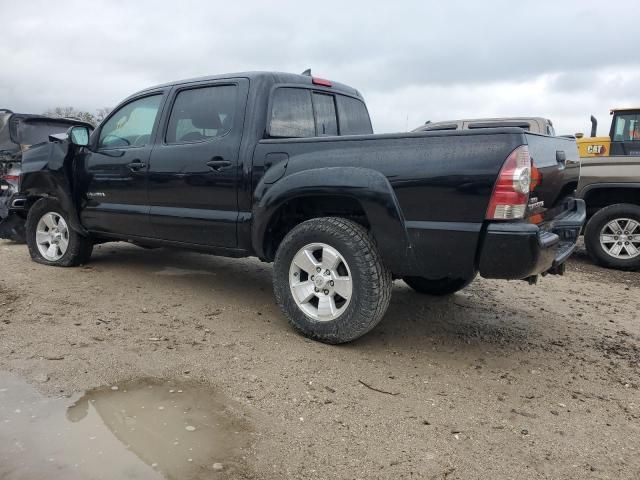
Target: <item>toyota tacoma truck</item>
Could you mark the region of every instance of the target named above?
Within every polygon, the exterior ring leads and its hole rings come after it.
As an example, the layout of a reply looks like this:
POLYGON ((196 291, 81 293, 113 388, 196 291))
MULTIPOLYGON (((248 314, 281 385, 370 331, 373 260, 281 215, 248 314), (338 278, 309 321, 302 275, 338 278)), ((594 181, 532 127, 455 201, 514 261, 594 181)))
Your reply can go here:
POLYGON ((418 293, 444 295, 464 288, 478 273, 486 278, 535 280, 540 274, 561 274, 585 220, 584 201, 574 198, 580 167, 575 141, 530 133, 516 127, 457 131, 373 134, 368 112, 360 92, 345 85, 307 75, 257 72, 216 76, 165 84, 141 91, 121 102, 91 135, 85 127, 74 127, 24 156, 20 191, 13 203, 27 213, 27 243, 33 261, 52 266, 76 266, 89 260, 95 242, 126 241, 143 246, 168 246, 233 257, 255 256, 273 264, 273 288, 278 303, 292 326, 306 336, 328 343, 350 342, 371 330, 382 318, 389 304, 394 279, 402 279, 418 293))

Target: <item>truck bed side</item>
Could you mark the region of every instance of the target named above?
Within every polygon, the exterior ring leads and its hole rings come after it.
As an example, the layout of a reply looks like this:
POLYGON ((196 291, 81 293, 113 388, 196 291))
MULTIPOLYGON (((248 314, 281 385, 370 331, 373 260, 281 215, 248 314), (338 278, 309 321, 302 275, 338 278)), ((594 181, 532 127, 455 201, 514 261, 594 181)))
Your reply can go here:
MULTIPOLYGON (((386 261, 398 276, 429 273, 433 278, 451 277, 470 278, 477 268, 477 254, 486 211, 496 178, 507 156, 517 147, 527 142, 523 130, 511 128, 476 131, 434 132, 286 140, 264 140, 258 143, 254 156, 254 239, 261 239, 268 228, 270 220, 290 197, 275 198, 268 193, 280 183, 284 184, 304 172, 315 171, 319 189, 312 189, 308 178, 301 194, 313 197, 350 195, 353 191, 359 191, 358 201, 367 204, 367 196, 376 192, 383 197, 377 203, 387 207, 376 209, 363 204, 363 210, 375 217, 368 219, 386 261), (288 156, 281 178, 272 184, 267 184, 258 172, 262 172, 265 161, 277 153, 288 156), (366 183, 375 183, 380 176, 387 185, 386 194, 378 187, 365 194, 366 183), (395 217, 400 224, 396 229, 390 227, 395 217), (376 230, 378 222, 386 226, 376 230), (359 169, 360 175, 354 175, 354 168, 359 169), (351 183, 357 190, 348 189, 351 183)), ((269 257, 261 245, 253 245, 260 256, 269 257)), ((291 195, 291 187, 282 190, 291 195)))

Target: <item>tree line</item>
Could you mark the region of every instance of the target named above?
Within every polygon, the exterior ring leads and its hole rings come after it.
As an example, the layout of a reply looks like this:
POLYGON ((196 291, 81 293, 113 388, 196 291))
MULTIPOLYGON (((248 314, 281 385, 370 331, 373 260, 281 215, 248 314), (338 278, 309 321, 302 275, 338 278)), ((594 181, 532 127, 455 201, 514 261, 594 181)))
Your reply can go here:
POLYGON ((44 112, 43 115, 55 118, 71 118, 86 122, 94 126, 96 126, 104 120, 106 116, 113 110, 109 107, 99 108, 93 113, 87 111, 77 110, 76 108, 69 106, 65 107, 59 107, 51 108, 44 112))

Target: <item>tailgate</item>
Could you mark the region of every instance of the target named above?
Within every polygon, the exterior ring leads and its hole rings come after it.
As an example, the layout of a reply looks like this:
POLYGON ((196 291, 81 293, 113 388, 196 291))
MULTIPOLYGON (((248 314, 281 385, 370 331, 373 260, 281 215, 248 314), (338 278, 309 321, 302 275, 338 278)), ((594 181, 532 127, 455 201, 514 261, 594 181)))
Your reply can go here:
POLYGON ((549 222, 573 207, 573 198, 578 185, 580 174, 580 160, 576 143, 574 139, 526 133, 526 137, 532 162, 539 175, 535 186, 530 195, 529 204, 526 216, 536 223, 549 222))

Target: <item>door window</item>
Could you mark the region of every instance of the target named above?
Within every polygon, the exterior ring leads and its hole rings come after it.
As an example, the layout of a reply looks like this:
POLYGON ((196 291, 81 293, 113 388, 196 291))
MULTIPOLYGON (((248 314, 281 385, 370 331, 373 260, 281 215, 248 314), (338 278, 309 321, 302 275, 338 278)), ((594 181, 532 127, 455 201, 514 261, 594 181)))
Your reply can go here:
POLYGON ((278 88, 274 95, 270 126, 270 135, 273 137, 294 138, 315 137, 315 125, 311 97, 311 93, 308 89, 294 88, 278 88))
POLYGON ((151 141, 151 135, 157 117, 162 95, 155 95, 135 100, 122 107, 106 121, 100 131, 99 148, 122 148, 138 146, 143 146, 151 141))
POLYGON ((238 87, 234 85, 220 85, 179 91, 173 106, 168 125, 165 139, 168 144, 199 142, 222 136, 229 132, 232 128, 234 115, 237 108, 237 93, 238 87))
POLYGON ((319 136, 332 135, 338 135, 338 129, 335 104, 333 95, 323 94, 313 92, 313 100, 315 111, 317 135, 319 136))

